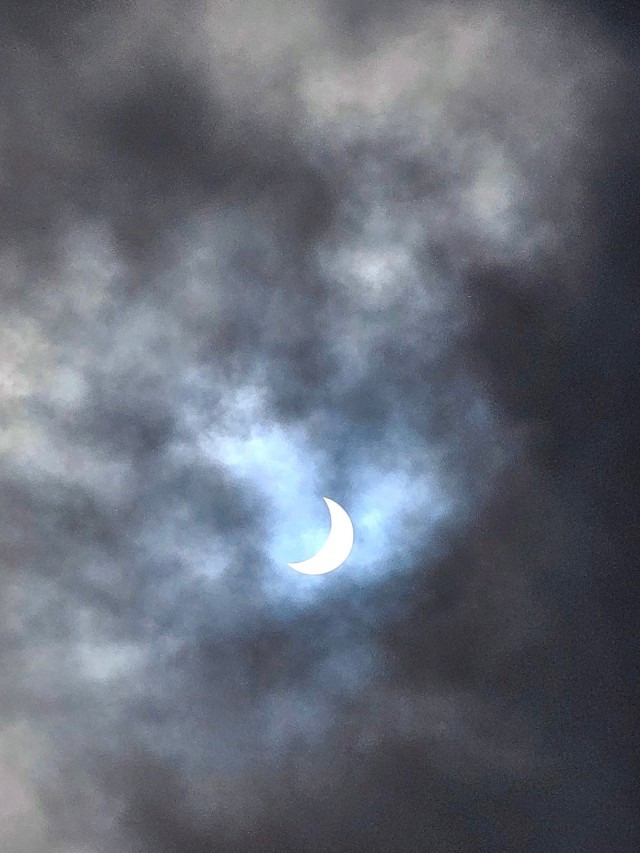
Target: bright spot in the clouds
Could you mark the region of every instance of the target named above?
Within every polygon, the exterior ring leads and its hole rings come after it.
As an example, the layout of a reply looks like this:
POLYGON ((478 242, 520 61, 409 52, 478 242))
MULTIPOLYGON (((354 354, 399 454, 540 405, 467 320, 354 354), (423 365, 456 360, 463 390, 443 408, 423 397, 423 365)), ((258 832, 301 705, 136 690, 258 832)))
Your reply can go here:
POLYGON ((248 387, 242 392, 232 388, 222 407, 225 412, 214 428, 202 429, 197 438, 200 452, 217 464, 222 463, 232 475, 262 497, 268 513, 265 529, 264 552, 270 567, 263 579, 264 591, 275 598, 307 600, 321 594, 321 588, 306 577, 292 573, 288 566, 294 556, 317 554, 327 541, 327 510, 318 497, 338 486, 337 498, 349 508, 350 524, 359 532, 349 556, 349 571, 340 575, 352 582, 377 582, 392 572, 410 566, 416 551, 430 542, 443 519, 462 510, 446 486, 442 471, 443 463, 436 448, 429 447, 417 436, 403 431, 394 420, 388 433, 378 437, 374 446, 354 440, 346 464, 337 471, 329 443, 324 447, 312 439, 303 423, 281 424, 272 420, 259 387, 248 387))
POLYGON ((308 559, 300 562, 288 563, 289 567, 303 574, 314 575, 324 574, 333 571, 345 562, 352 550, 354 539, 354 531, 352 522, 346 511, 337 503, 325 497, 324 500, 329 510, 331 521, 330 531, 327 540, 317 553, 308 559))

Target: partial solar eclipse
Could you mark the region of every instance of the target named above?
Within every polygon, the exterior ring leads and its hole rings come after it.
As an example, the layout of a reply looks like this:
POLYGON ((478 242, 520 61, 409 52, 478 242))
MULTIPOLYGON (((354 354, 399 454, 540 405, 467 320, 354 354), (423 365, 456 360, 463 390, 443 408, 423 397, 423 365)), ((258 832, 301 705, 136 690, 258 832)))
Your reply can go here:
POLYGON ((354 532, 353 525, 349 516, 343 508, 333 500, 323 497, 330 514, 330 528, 329 535, 325 543, 315 555, 302 562, 288 563, 289 567, 301 573, 311 575, 317 575, 331 572, 343 564, 348 557, 352 549, 354 541, 354 532))

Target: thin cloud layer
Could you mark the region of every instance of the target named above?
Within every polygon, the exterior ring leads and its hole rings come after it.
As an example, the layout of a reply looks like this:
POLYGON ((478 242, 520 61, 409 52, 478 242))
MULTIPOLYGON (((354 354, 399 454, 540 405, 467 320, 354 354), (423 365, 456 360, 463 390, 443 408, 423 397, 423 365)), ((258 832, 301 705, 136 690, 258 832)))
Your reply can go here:
POLYGON ((249 850, 634 850, 631 698, 633 599, 636 401, 629 389, 637 366, 635 291, 628 224, 635 219, 632 100, 636 72, 622 38, 596 13, 500 5, 295 3, 132 3, 11 7, 3 42, 0 133, 2 316, 0 323, 0 534, 4 587, 0 636, 0 846, 9 853, 249 850), (325 577, 297 576, 285 565, 313 552, 326 536, 325 494, 348 508, 357 538, 349 563, 325 577))

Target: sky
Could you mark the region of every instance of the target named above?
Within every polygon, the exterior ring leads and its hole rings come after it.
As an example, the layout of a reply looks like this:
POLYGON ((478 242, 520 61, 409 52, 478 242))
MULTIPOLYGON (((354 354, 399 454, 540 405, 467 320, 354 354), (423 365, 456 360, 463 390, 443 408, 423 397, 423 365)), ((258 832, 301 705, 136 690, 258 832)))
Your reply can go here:
POLYGON ((640 368, 638 275, 637 15, 623 4, 346 0, 77 0, 9 2, 3 6, 0 45, 0 844, 3 853, 341 853, 637 851, 638 625, 640 368), (325 576, 300 575, 286 565, 312 555, 327 538, 325 495, 341 504, 354 520, 355 547, 345 564, 325 576))

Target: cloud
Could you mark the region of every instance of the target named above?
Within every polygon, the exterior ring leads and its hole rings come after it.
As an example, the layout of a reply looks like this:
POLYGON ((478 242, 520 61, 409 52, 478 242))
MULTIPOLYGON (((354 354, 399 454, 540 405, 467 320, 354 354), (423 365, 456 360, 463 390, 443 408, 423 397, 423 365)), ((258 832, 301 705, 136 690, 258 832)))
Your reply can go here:
POLYGON ((4 588, 1 612, 0 786, 4 849, 12 853, 92 853, 99 850, 322 850, 631 849, 634 724, 627 709, 632 664, 635 473, 635 271, 630 225, 636 219, 633 100, 636 69, 620 38, 594 14, 506 5, 293 3, 60 5, 22 16, 10 7, 2 83, 0 263, 4 312, 0 327, 0 534, 4 588), (325 577, 292 576, 285 564, 312 552, 326 533, 325 493, 349 508, 357 541, 349 564, 325 577))

